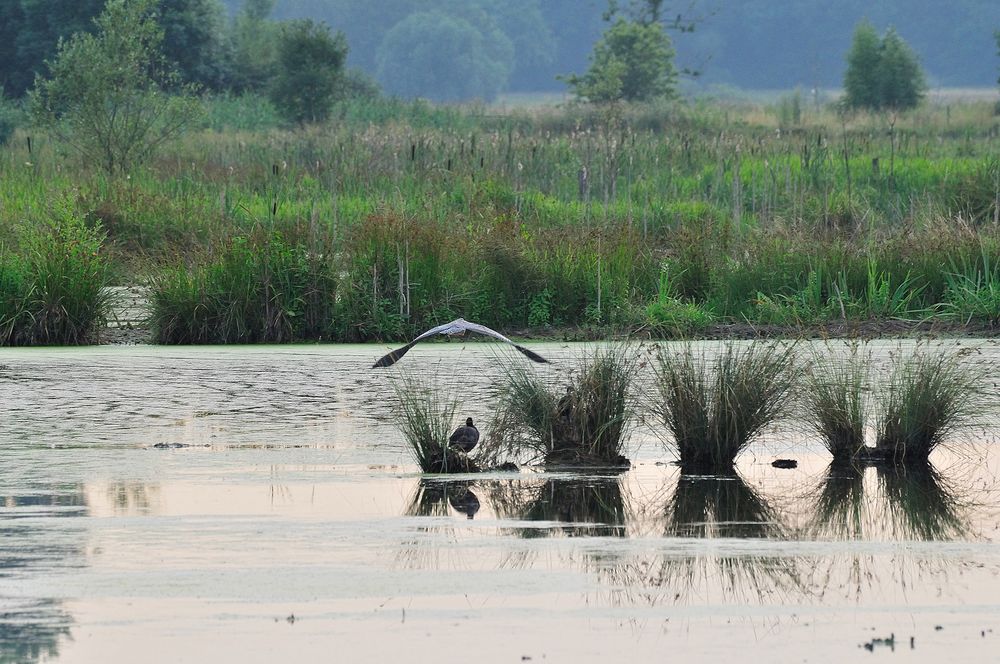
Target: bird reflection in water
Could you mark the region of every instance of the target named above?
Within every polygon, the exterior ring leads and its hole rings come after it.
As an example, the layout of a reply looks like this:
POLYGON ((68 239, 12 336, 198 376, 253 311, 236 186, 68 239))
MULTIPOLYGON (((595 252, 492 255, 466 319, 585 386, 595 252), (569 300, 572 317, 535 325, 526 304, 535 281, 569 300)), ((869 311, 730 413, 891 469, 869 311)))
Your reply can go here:
POLYGON ((406 515, 424 517, 449 515, 449 508, 465 516, 469 519, 473 519, 480 509, 481 505, 478 497, 471 489, 473 482, 468 480, 455 481, 443 480, 431 480, 424 478, 420 482, 414 494, 406 511, 406 515))

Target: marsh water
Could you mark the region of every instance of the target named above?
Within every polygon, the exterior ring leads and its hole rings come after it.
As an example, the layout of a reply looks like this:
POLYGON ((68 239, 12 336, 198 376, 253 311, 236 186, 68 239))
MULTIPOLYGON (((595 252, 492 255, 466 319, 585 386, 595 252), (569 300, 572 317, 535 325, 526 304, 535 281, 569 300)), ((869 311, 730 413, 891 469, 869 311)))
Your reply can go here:
MULTIPOLYGON (((536 469, 451 478, 420 476, 390 419, 393 403, 388 373, 369 369, 382 346, 165 348, 138 346, 48 350, 0 350, 0 662, 127 662, 418 661, 554 662, 738 658, 751 661, 837 661, 854 657, 890 657, 906 661, 995 660, 1000 656, 1000 453, 996 409, 932 456, 932 471, 831 470, 823 447, 795 425, 774 429, 740 458, 736 476, 686 476, 673 464, 652 422, 638 423, 629 446, 634 468, 619 475, 548 473, 536 469), (776 458, 795 458, 799 467, 782 471, 769 465, 776 458)), ((460 394, 465 415, 487 423, 499 368, 494 345, 449 343, 415 348, 400 364, 460 394)), ((1000 384, 1000 344, 989 341, 945 342, 987 369, 986 392, 1000 384)), ((552 359, 553 381, 576 365, 579 347, 540 343, 532 348, 552 359)), ((870 345, 878 359, 899 351, 898 341, 870 345)), ((815 347, 820 352, 844 352, 836 345, 815 347)))

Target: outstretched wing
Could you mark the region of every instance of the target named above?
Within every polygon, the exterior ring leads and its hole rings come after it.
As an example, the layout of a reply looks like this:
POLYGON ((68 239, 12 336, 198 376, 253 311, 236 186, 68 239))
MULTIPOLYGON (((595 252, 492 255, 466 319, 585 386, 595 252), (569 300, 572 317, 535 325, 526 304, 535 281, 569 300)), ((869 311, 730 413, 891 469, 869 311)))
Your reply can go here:
POLYGON ((402 347, 392 351, 379 359, 373 366, 373 368, 378 368, 391 366, 401 358, 417 343, 429 337, 439 334, 445 334, 454 333, 453 331, 457 330, 456 325, 463 319, 455 319, 457 320, 437 326, 426 331, 402 347))
POLYGON ((469 331, 477 333, 495 338, 511 345, 531 360, 540 363, 547 363, 549 362, 536 353, 526 348, 515 343, 507 337, 492 329, 482 325, 469 322, 463 320, 465 328, 469 331))
POLYGON ((539 355, 515 343, 505 336, 488 327, 459 318, 453 321, 435 327, 423 333, 404 346, 392 351, 381 358, 374 364, 373 368, 387 367, 392 365, 405 355, 415 344, 429 337, 439 334, 456 334, 464 332, 472 332, 495 338, 511 345, 534 362, 547 363, 547 361, 539 355))

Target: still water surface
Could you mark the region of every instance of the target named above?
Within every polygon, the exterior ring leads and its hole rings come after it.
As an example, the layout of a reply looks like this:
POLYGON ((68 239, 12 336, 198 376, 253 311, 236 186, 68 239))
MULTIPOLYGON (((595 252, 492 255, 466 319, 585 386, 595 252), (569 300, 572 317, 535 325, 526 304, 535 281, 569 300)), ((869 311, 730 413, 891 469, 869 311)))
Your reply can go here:
MULTIPOLYGON (((393 398, 387 375, 368 368, 383 349, 365 345, 238 348, 114 348, 0 350, 0 662, 130 662, 415 661, 552 662, 742 658, 765 661, 814 662, 886 656, 911 661, 999 661, 1000 644, 1000 510, 997 412, 990 410, 948 450, 934 453, 935 472, 830 471, 822 447, 793 429, 775 430, 742 457, 736 477, 685 476, 673 465, 655 432, 641 425, 632 438, 633 470, 615 477, 527 471, 446 479, 419 475, 389 419, 393 398), (799 459, 797 470, 776 470, 769 463, 780 456, 799 459)), ((486 422, 498 369, 491 345, 451 343, 414 349, 401 363, 462 394, 465 414, 486 422)), ((968 360, 988 367, 987 391, 1000 381, 1000 344, 968 341, 968 360)), ((572 370, 580 349, 541 343, 534 348, 553 360, 552 376, 572 370)), ((896 342, 872 347, 881 360, 899 348, 896 342)))

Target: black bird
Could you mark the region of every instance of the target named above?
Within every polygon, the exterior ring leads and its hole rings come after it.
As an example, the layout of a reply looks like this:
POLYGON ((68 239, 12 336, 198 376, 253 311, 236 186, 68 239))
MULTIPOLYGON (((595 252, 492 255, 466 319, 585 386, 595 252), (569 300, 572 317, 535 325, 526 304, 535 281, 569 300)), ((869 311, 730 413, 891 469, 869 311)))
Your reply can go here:
POLYGON ((495 338, 511 345, 534 362, 545 363, 549 362, 537 354, 515 343, 503 335, 485 326, 469 322, 462 318, 450 322, 433 328, 423 333, 404 346, 393 351, 382 357, 374 364, 373 368, 388 367, 396 362, 417 343, 430 337, 440 334, 452 336, 465 335, 471 333, 475 333, 495 338))
POLYGON ((480 435, 478 429, 474 426, 472 417, 466 419, 466 424, 457 428, 451 435, 449 439, 449 446, 454 447, 466 453, 468 453, 475 447, 479 440, 480 435))

